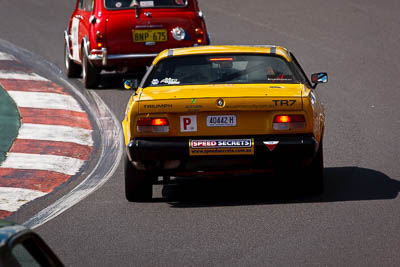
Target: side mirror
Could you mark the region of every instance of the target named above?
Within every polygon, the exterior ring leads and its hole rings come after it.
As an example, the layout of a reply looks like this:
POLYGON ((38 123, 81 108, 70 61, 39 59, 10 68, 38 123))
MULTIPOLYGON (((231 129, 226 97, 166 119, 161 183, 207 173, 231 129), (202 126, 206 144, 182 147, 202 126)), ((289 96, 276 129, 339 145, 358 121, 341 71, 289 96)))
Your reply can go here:
POLYGON ((138 87, 139 83, 137 79, 128 79, 124 80, 124 88, 127 90, 134 90, 135 90, 135 92, 138 87))
POLYGON ((320 72, 322 73, 315 73, 311 75, 311 81, 314 85, 313 88, 315 88, 317 84, 322 83, 327 83, 328 81, 328 74, 324 72, 320 72))

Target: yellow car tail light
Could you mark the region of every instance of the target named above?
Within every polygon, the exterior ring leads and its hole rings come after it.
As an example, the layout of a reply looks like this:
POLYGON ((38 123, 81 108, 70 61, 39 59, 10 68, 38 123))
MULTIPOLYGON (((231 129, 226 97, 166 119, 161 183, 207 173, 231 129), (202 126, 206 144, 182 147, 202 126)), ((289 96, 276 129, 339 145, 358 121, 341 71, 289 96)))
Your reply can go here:
POLYGON ((290 121, 290 117, 286 115, 277 115, 279 116, 275 116, 274 123, 289 123, 290 121))
POLYGON ((304 115, 276 115, 274 118, 273 124, 273 128, 276 130, 283 130, 300 129, 304 129, 306 124, 306 123, 304 115))
POLYGON ((164 118, 157 118, 152 120, 152 125, 155 126, 167 126, 168 124, 168 120, 164 118))
POLYGON ((169 132, 169 123, 167 118, 139 118, 137 122, 137 131, 143 133, 165 133, 169 132))

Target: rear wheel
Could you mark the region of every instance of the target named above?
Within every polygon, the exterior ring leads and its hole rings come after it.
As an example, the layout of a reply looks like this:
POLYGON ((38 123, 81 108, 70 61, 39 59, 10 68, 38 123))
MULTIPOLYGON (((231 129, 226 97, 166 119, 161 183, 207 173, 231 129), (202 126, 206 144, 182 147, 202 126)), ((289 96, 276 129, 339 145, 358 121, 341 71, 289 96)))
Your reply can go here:
POLYGON ((98 86, 100 77, 99 70, 94 66, 90 63, 84 51, 82 51, 82 77, 85 88, 95 88, 98 86))
POLYGON ((82 70, 81 66, 77 64, 72 60, 70 59, 69 54, 70 52, 66 43, 65 42, 64 56, 64 60, 66 71, 66 73, 67 77, 72 78, 79 78, 82 70))
POLYGON ((323 151, 323 145, 322 140, 319 146, 319 148, 315 157, 310 165, 306 167, 305 172, 305 177, 302 177, 306 180, 305 187, 305 191, 308 193, 319 195, 323 193, 324 189, 324 174, 323 151))
POLYGON ((139 202, 150 201, 152 198, 152 176, 148 172, 136 169, 129 160, 127 156, 125 158, 125 195, 127 200, 131 202, 139 202))

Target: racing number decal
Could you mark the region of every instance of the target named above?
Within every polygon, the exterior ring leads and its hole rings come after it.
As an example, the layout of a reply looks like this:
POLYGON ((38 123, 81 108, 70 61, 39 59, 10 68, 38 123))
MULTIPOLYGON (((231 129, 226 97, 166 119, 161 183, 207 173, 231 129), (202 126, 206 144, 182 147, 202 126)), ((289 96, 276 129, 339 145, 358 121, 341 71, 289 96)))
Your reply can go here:
POLYGON ((72 21, 71 31, 72 49, 72 56, 74 60, 79 60, 79 35, 78 37, 79 31, 79 22, 80 22, 78 18, 74 17, 72 21))
POLYGON ((193 115, 189 116, 180 116, 180 128, 181 132, 196 132, 197 130, 197 117, 196 115, 193 115))

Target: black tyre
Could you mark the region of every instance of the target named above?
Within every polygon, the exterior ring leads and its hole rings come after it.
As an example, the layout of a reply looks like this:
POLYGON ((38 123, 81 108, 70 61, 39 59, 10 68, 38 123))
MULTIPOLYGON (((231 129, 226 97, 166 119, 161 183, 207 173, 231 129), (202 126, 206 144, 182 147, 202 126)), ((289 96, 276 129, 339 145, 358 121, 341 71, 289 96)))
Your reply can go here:
POLYGON ((64 56, 64 60, 66 72, 67 77, 72 78, 79 78, 81 74, 82 69, 80 65, 75 63, 74 61, 69 58, 69 53, 68 48, 66 43, 65 42, 64 56))
POLYGON ((137 170, 128 159, 127 155, 125 158, 125 195, 127 200, 131 202, 141 202, 150 201, 152 198, 152 176, 145 172, 146 171, 137 170))
POLYGON ((311 164, 307 167, 305 171, 305 175, 304 179, 306 180, 305 188, 305 192, 313 194, 318 195, 322 194, 324 190, 324 172, 323 149, 323 145, 322 140, 316 155, 311 164))
POLYGON ((82 51, 82 77, 85 88, 95 88, 98 86, 100 78, 100 73, 98 69, 90 63, 84 51, 82 51))

